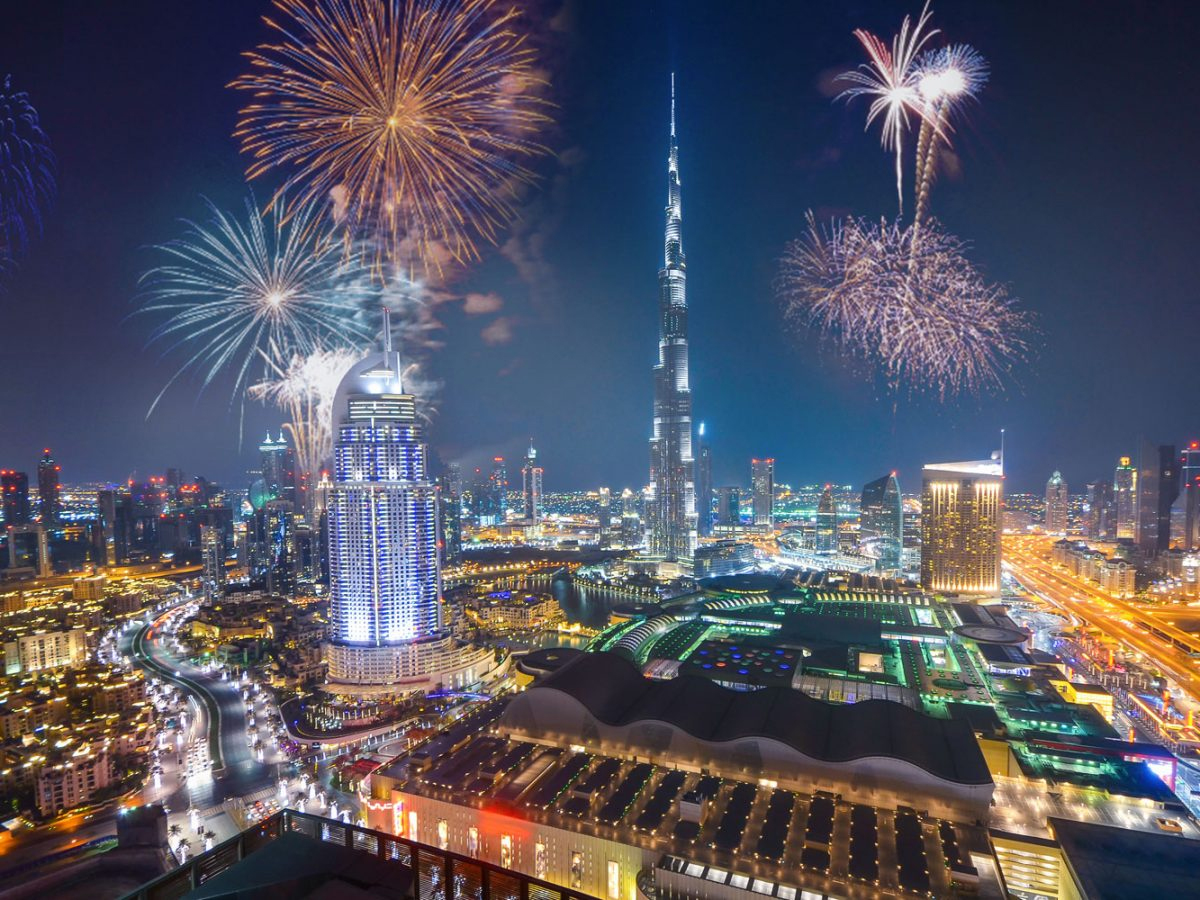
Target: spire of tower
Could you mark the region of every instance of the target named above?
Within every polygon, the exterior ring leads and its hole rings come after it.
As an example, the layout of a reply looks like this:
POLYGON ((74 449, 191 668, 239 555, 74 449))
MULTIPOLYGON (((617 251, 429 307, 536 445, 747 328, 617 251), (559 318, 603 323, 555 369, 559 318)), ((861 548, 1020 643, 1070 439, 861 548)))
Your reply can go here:
POLYGON ((392 336, 390 322, 390 308, 386 306, 382 309, 383 317, 383 349, 386 354, 390 354, 393 350, 392 341, 392 336))
POLYGON ((671 74, 671 104, 670 127, 670 134, 673 139, 676 135, 675 118, 675 76, 673 71, 671 74))

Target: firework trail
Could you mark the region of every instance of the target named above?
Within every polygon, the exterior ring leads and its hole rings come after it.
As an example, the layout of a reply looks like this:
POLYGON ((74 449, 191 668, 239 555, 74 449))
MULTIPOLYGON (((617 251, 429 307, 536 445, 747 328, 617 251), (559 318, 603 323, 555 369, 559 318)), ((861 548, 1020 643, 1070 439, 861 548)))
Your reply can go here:
POLYGON ((957 394, 978 394, 1000 389, 1012 367, 1027 358, 1031 348, 1032 323, 1001 286, 990 283, 966 257, 963 241, 945 231, 936 220, 928 220, 921 226, 850 219, 821 228, 809 214, 807 233, 786 248, 777 287, 789 319, 815 328, 851 356, 877 368, 892 390, 928 391, 942 400, 957 394))
POLYGON ((878 118, 882 119, 881 142, 885 150, 894 152, 898 201, 903 213, 903 182, 902 173, 903 137, 909 126, 910 114, 927 121, 925 105, 921 98, 914 61, 926 42, 936 34, 938 30, 924 31, 931 14, 928 1, 914 27, 909 16, 904 17, 899 33, 894 37, 890 49, 879 37, 861 28, 854 32, 867 54, 869 62, 841 75, 837 79, 851 84, 840 96, 848 100, 863 96, 871 99, 866 122, 867 129, 878 118))
POLYGON ((42 232, 42 214, 54 200, 56 189, 55 175, 56 163, 46 135, 41 127, 38 114, 25 92, 13 92, 10 74, 0 87, 0 274, 23 255, 29 243, 42 232))
POLYGON ((534 177, 520 162, 545 152, 534 139, 548 120, 533 48, 516 28, 519 10, 492 0, 274 0, 283 21, 266 20, 279 38, 247 54, 252 69, 231 85, 251 93, 235 133, 251 160, 247 176, 254 178, 274 169, 285 172, 285 192, 298 203, 334 202, 336 215, 353 237, 375 239, 378 255, 408 268, 420 266, 426 274, 439 273, 445 264, 478 258, 477 241, 495 242, 498 233, 515 215, 518 190, 534 177))
POLYGON ((189 355, 159 393, 150 409, 151 413, 171 385, 186 371, 198 371, 205 387, 224 372, 234 375, 233 398, 243 397, 254 366, 261 363, 267 372, 285 369, 293 356, 307 356, 326 348, 367 344, 376 337, 362 311, 371 298, 364 293, 366 269, 357 256, 346 257, 341 244, 322 224, 314 206, 297 206, 286 222, 278 210, 261 213, 251 199, 246 201, 244 222, 210 204, 210 220, 204 224, 189 222, 186 236, 156 248, 168 261, 143 275, 143 313, 167 317, 153 332, 150 340, 168 343, 168 351, 184 347, 189 355))
POLYGON ((363 357, 363 352, 349 348, 317 349, 307 355, 295 354, 286 359, 276 350, 265 355, 269 368, 267 379, 251 386, 248 392, 250 398, 273 403, 291 417, 285 427, 291 434, 300 471, 311 478, 331 455, 333 444, 333 406, 338 386, 349 369, 363 357))
POLYGON ((924 105, 916 156, 915 205, 914 220, 918 223, 927 216, 929 195, 934 176, 937 150, 941 144, 949 145, 949 136, 952 130, 951 115, 963 101, 975 99, 987 81, 988 65, 984 57, 967 44, 957 44, 924 52, 916 63, 916 80, 924 105))

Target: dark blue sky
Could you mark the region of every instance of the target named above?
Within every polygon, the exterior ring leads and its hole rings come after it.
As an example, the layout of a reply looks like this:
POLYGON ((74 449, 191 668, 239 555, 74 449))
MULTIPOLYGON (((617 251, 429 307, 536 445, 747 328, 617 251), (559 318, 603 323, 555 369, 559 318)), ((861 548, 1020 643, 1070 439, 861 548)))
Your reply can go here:
MULTIPOLYGON (((459 304, 439 307, 444 347, 431 355, 427 370, 443 383, 431 443, 448 459, 517 454, 532 434, 544 460, 547 490, 645 482, 665 174, 668 72, 677 71, 695 414, 710 424, 718 483, 747 481, 751 455, 774 455, 779 480, 862 482, 896 467, 910 489, 922 462, 985 455, 1007 427, 1013 488, 1039 487, 1055 467, 1074 485, 1107 473, 1142 433, 1161 443, 1200 434, 1200 411, 1191 396, 1200 348, 1196 101, 1200 80, 1197 16, 1182 4, 941 0, 933 21, 950 40, 972 42, 991 61, 992 77, 970 124, 958 137, 962 175, 936 186, 933 212, 973 244, 973 257, 1040 317, 1043 350, 1004 398, 946 404, 894 400, 855 378, 811 337, 787 330, 770 287, 781 248, 801 230, 805 211, 893 214, 892 169, 858 107, 832 102, 822 88, 830 75, 861 61, 851 30, 861 25, 889 37, 915 2, 568 2, 544 31, 560 123, 538 195, 520 227, 521 268, 499 251, 453 288, 502 296, 500 313, 467 316, 459 304)), ((178 234, 178 217, 202 215, 202 194, 228 206, 244 197, 243 164, 231 135, 240 98, 224 86, 244 68, 239 53, 263 40, 267 0, 85 2, 80 0, 7 1, 0 31, 0 67, 30 92, 60 157, 60 196, 45 235, 4 296, 4 378, 0 379, 0 466, 32 470, 42 445, 54 447, 67 481, 125 478, 174 466, 237 483, 254 460, 251 440, 240 452, 227 387, 182 382, 148 421, 144 412, 174 368, 145 345, 151 322, 130 318, 138 275, 155 259, 145 246, 178 234)), ((249 408, 247 435, 280 424, 277 412, 249 408)))

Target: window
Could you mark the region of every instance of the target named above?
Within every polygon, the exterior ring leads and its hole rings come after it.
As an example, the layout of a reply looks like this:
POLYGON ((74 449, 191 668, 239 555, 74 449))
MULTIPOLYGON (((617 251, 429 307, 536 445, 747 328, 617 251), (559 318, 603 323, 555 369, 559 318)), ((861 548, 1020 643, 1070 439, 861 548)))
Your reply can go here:
POLYGON ((583 874, 583 854, 579 851, 572 851, 570 859, 570 884, 571 888, 578 889, 582 888, 583 874))
POLYGON ((547 870, 547 850, 546 846, 543 842, 539 841, 535 843, 535 858, 534 863, 535 877, 541 879, 545 879, 547 870))
POLYGON ((508 869, 512 868, 513 855, 512 848, 512 836, 507 834, 502 834, 500 841, 500 867, 508 869))
POLYGON ((620 864, 616 861, 610 859, 607 863, 607 895, 610 900, 620 900, 620 864))
POLYGON ((439 819, 437 826, 437 836, 439 848, 444 850, 448 849, 449 840, 448 839, 448 824, 446 819, 439 819))
POLYGON ((406 836, 412 840, 418 840, 418 813, 414 810, 408 811, 408 830, 406 836))
POLYGON ((479 832, 477 826, 469 826, 467 833, 467 855, 477 858, 479 847, 479 832))

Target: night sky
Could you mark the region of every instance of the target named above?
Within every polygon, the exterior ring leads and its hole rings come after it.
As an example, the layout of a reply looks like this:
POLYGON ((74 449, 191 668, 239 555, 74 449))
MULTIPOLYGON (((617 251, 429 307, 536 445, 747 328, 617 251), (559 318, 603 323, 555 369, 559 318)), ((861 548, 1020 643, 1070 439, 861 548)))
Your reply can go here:
MULTIPOLYGON (((973 244, 972 256, 1040 318, 1041 351, 1003 398, 939 403, 894 398, 856 376, 812 336, 787 329, 771 289, 779 253, 802 228, 805 212, 893 215, 893 164, 864 126, 864 107, 832 101, 828 79, 862 60, 851 30, 863 26, 889 38, 914 3, 588 0, 535 11, 558 111, 541 182, 510 245, 449 286, 454 292, 498 295, 502 309, 473 315, 462 302, 439 306, 441 348, 429 354, 425 371, 441 383, 430 444, 444 457, 471 464, 499 452, 516 459, 532 434, 544 463, 547 491, 645 483, 665 194, 669 71, 677 75, 695 418, 709 423, 717 483, 747 483, 750 456, 773 455, 779 481, 861 483, 894 468, 911 491, 923 462, 986 456, 1007 427, 1011 489, 1038 489, 1057 467, 1074 487, 1104 475, 1143 433, 1156 442, 1180 442, 1200 432, 1194 394, 1200 348, 1196 95, 1200 86, 1197 16, 1186 4, 940 0, 933 21, 948 39, 974 44, 991 61, 991 80, 957 142, 960 177, 944 177, 933 193, 933 213, 973 244)), ((225 86, 245 68, 240 54, 266 38, 267 0, 119 0, 8 0, 0 5, 0 69, 31 95, 60 160, 59 198, 41 240, 1 297, 4 377, 0 379, 0 466, 34 471, 42 446, 53 446, 68 483, 149 475, 174 466, 240 487, 260 433, 281 423, 277 411, 248 406, 243 447, 228 385, 183 380, 149 420, 146 410, 179 361, 145 345, 154 322, 133 313, 139 274, 156 261, 148 245, 179 235, 179 217, 202 217, 204 196, 228 208, 246 196, 243 161, 231 136, 241 98, 225 86)))

